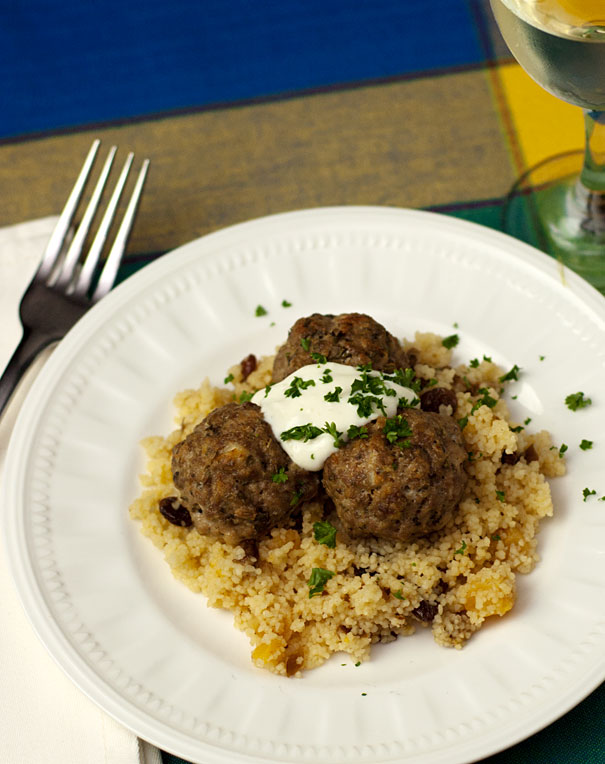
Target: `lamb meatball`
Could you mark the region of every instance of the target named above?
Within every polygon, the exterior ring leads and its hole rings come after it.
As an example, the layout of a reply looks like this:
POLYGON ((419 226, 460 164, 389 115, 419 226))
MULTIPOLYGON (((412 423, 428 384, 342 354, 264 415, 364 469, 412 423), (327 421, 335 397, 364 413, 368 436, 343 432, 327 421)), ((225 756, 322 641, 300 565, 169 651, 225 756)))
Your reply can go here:
POLYGON ((296 370, 313 362, 311 353, 318 353, 325 356, 327 360, 353 366, 371 364, 373 369, 391 372, 398 368, 406 368, 410 366, 408 357, 398 340, 381 325, 369 316, 356 313, 332 315, 315 314, 300 319, 291 327, 287 340, 277 353, 273 369, 273 382, 280 381, 296 370))
POLYGON ((375 536, 387 539, 405 541, 439 530, 452 518, 463 495, 466 483, 464 464, 467 458, 459 426, 450 416, 406 408, 402 414, 388 420, 382 416, 367 426, 368 437, 352 440, 326 460, 323 476, 325 490, 332 500, 345 530, 352 536, 375 536))
POLYGON ((174 483, 180 493, 180 499, 190 512, 193 523, 199 531, 231 544, 237 544, 243 540, 260 538, 273 528, 287 521, 300 503, 314 497, 319 487, 318 475, 301 469, 293 463, 275 438, 270 426, 263 418, 260 408, 251 402, 229 403, 212 411, 187 438, 174 447, 172 455, 172 468, 174 483))

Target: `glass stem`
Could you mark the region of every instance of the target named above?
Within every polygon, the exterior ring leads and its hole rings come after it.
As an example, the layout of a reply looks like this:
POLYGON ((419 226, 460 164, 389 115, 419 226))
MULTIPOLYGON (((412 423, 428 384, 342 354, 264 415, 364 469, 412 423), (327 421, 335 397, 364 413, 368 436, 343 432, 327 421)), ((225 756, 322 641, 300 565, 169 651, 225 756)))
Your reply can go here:
POLYGON ((583 219, 581 226, 585 231, 602 235, 605 231, 605 112, 584 110, 585 128, 585 149, 584 162, 580 178, 575 190, 575 201, 581 211, 583 219))

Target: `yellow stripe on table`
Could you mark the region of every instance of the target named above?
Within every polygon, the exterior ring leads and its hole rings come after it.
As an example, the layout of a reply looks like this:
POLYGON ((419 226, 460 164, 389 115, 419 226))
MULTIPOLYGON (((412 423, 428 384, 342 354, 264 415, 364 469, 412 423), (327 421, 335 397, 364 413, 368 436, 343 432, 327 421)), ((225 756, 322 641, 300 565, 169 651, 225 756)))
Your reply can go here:
POLYGON ((498 74, 525 164, 526 169, 553 155, 583 148, 583 117, 581 108, 566 103, 548 93, 531 79, 518 64, 509 64, 498 67, 498 74))

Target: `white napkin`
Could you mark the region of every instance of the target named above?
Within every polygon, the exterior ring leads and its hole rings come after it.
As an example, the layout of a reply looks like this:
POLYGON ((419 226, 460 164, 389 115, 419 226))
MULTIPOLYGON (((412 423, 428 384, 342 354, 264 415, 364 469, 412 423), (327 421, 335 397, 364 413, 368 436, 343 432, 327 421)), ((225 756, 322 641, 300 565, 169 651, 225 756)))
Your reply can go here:
MULTIPOLYGON (((2 607, 0 634, 0 763, 5 764, 156 764, 161 764, 161 754, 156 748, 142 741, 99 709, 71 683, 55 664, 35 635, 21 607, 0 546, 0 600, 2 607)), ((21 335, 18 308, 20 297, 34 273, 56 219, 51 217, 0 229, 0 371, 4 369, 21 335)), ((33 378, 44 361, 40 358, 0 419, 0 481, 3 476, 3 466, 9 439, 18 409, 33 378)))

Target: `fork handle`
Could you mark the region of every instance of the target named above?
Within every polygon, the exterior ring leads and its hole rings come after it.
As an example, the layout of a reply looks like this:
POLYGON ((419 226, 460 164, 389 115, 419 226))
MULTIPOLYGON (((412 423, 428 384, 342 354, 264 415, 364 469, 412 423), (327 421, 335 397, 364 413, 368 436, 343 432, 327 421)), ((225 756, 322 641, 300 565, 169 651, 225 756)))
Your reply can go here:
POLYGON ((60 338, 55 336, 51 333, 41 333, 25 329, 22 337, 0 378, 0 417, 6 407, 21 379, 37 355, 49 345, 60 338))

